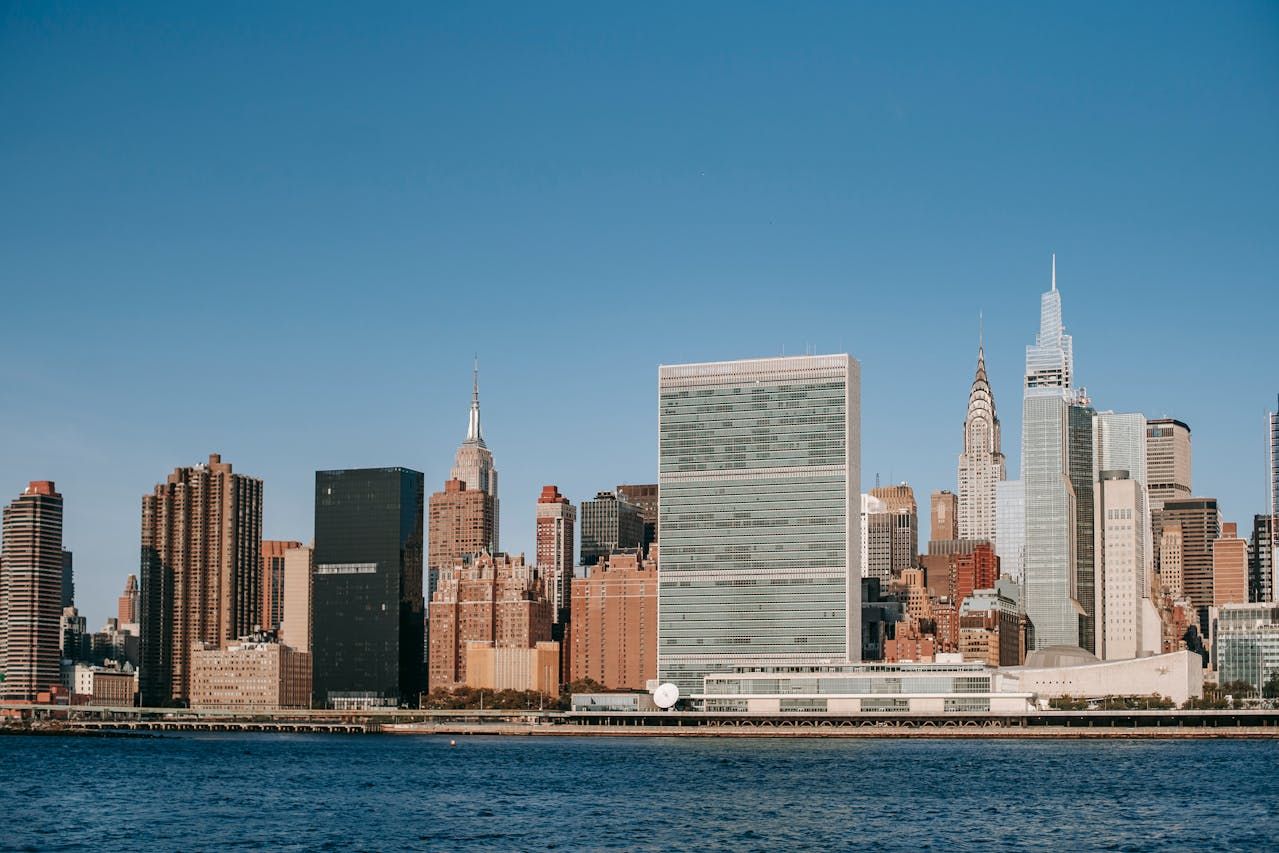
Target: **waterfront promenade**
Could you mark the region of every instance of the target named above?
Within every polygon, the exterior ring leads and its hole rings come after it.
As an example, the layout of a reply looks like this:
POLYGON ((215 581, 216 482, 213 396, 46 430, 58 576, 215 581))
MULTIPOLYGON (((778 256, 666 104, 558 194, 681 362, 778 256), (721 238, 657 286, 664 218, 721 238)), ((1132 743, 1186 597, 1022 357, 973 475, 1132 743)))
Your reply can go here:
POLYGON ((0 704, 0 713, 10 717, 0 723, 0 731, 63 733, 134 732, 247 732, 364 734, 371 733, 466 736, 493 735, 521 736, 796 737, 876 738, 881 737, 1000 738, 1279 738, 1279 709, 1210 710, 1040 711, 1014 715, 968 714, 880 714, 836 715, 813 713, 756 714, 679 711, 657 712, 582 712, 533 710, 430 710, 391 709, 360 711, 298 710, 251 714, 226 711, 154 708, 0 704))

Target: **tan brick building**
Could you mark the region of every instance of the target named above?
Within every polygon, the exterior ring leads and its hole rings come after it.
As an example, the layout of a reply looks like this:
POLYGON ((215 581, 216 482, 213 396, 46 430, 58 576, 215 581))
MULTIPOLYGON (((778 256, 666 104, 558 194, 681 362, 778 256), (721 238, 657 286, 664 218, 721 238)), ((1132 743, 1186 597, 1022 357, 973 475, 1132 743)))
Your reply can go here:
POLYGON ((309 708, 312 684, 310 655, 293 649, 276 641, 263 631, 224 648, 208 643, 194 649, 191 655, 191 682, 190 705, 196 709, 225 709, 245 712, 309 708))
POLYGON ((1214 606, 1220 607, 1225 604, 1248 603, 1248 541, 1237 536, 1237 523, 1222 523, 1221 535, 1213 542, 1212 549, 1213 579, 1212 585, 1214 606))
POLYGON ((430 605, 428 689, 449 688, 467 684, 467 644, 472 641, 489 642, 498 648, 534 648, 538 642, 551 641, 552 604, 546 595, 545 585, 536 568, 526 563, 523 555, 514 556, 484 553, 440 570, 436 589, 430 605))
POLYGON ((454 567, 462 560, 488 550, 493 537, 496 520, 496 510, 493 496, 479 489, 470 488, 463 480, 451 479, 444 484, 444 490, 430 495, 428 507, 428 544, 427 565, 432 581, 437 580, 440 570, 454 567))
MULTIPOLYGON (((575 578, 572 583, 572 625, 569 681, 591 678, 610 689, 645 689, 647 680, 657 678, 657 559, 645 561, 636 554, 613 554, 596 566, 588 578, 575 578)), ((650 549, 655 558, 657 548, 650 549)))
POLYGON ((466 685, 474 689, 536 691, 552 696, 559 694, 560 676, 560 644, 552 641, 539 641, 532 648, 514 647, 499 647, 488 641, 472 641, 467 644, 466 685))
POLYGON ((283 618, 285 587, 285 556, 288 551, 301 547, 302 542, 282 540, 263 540, 261 545, 262 597, 260 608, 260 627, 266 630, 278 630, 283 618))

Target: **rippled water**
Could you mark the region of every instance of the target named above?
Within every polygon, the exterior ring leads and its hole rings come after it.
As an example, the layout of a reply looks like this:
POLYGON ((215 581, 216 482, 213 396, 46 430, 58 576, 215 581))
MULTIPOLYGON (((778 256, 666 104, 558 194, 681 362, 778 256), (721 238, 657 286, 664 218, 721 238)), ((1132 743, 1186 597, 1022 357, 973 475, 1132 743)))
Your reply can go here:
POLYGON ((1279 840, 1279 742, 1147 741, 900 741, 468 737, 451 748, 447 737, 223 734, 108 739, 0 737, 0 848, 24 850, 318 850, 651 848, 656 849, 876 848, 881 849, 1277 849, 1279 840))

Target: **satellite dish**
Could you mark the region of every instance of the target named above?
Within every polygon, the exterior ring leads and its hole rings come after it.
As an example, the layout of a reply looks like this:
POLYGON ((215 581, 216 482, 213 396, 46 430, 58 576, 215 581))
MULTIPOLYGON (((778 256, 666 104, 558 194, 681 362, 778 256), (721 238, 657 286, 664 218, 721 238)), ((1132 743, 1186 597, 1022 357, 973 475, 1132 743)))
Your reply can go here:
POLYGON ((675 684, 669 683, 664 683, 659 685, 653 693, 653 700, 658 707, 664 709, 669 709, 675 705, 679 698, 679 689, 675 684))

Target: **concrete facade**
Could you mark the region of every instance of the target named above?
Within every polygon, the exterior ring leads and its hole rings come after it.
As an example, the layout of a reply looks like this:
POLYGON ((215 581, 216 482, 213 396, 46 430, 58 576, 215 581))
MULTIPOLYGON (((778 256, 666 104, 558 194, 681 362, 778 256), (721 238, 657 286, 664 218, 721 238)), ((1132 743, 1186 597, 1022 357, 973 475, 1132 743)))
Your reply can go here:
POLYGON ((474 689, 535 691, 551 696, 558 696, 560 683, 560 644, 552 641, 539 641, 531 647, 496 646, 490 641, 469 641, 466 650, 466 686, 474 689))
POLYGON ((1078 698, 1098 698, 1110 696, 1162 696, 1180 705, 1189 699, 1203 697, 1203 659, 1193 652, 1183 651, 1126 660, 1100 661, 1080 649, 1064 650, 1060 654, 1049 648, 1041 655, 1031 655, 1023 667, 1002 668, 998 671, 999 689, 1014 692, 1031 693, 1042 699, 1067 697, 1078 698))
POLYGON ((0 549, 0 671, 6 675, 0 682, 0 699, 34 701, 41 692, 61 683, 62 634, 63 500, 52 481, 33 481, 3 511, 3 540, 0 549))

